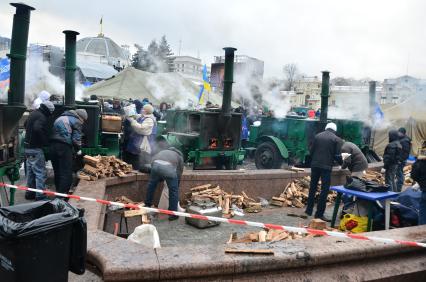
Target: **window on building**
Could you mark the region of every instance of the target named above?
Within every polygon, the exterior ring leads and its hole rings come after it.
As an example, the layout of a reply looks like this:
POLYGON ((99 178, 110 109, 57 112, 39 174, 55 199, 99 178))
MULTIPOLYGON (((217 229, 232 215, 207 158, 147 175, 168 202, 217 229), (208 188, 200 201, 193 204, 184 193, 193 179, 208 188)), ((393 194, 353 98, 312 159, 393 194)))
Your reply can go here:
POLYGON ((391 87, 389 87, 389 91, 392 91, 394 89, 391 87))

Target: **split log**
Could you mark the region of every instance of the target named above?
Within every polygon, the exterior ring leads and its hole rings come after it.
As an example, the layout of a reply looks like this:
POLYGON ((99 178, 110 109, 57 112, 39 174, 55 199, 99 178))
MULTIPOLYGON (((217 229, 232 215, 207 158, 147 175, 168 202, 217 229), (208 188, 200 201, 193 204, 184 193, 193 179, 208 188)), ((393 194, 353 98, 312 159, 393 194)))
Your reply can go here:
POLYGON ((317 218, 318 219, 312 219, 310 223, 309 224, 309 228, 314 229, 321 230, 326 229, 327 225, 326 227, 326 222, 322 220, 317 218))
POLYGON ((266 238, 267 232, 263 230, 259 232, 258 235, 258 239, 259 237, 258 241, 261 242, 266 242, 266 238))
POLYGON ((232 253, 249 254, 259 254, 270 255, 274 255, 274 251, 273 250, 265 249, 239 249, 229 248, 225 248, 225 253, 232 253))

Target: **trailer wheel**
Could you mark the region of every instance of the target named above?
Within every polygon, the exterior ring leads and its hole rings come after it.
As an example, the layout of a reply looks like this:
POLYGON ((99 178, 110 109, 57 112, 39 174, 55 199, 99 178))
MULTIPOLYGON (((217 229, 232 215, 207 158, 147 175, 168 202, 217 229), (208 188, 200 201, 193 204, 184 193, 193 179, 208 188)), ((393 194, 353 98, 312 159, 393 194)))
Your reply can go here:
POLYGON ((260 169, 277 169, 281 168, 282 163, 283 159, 276 145, 270 142, 264 142, 259 145, 256 150, 255 155, 255 163, 257 168, 260 169))

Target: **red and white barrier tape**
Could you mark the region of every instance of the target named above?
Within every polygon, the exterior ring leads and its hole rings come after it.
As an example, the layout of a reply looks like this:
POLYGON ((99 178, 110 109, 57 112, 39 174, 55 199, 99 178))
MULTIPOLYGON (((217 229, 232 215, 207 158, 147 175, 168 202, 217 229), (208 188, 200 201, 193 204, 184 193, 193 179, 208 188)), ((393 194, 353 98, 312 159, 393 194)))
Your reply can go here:
POLYGON ((79 200, 95 202, 106 205, 118 206, 123 208, 136 209, 145 209, 146 211, 170 215, 174 215, 182 217, 187 217, 196 219, 227 223, 240 225, 244 225, 270 229, 283 230, 290 232, 297 232, 317 235, 356 239, 361 240, 366 240, 391 244, 398 244, 426 248, 426 243, 422 243, 413 241, 408 241, 384 238, 354 234, 320 230, 300 227, 295 227, 270 224, 266 224, 258 222, 230 219, 186 213, 174 211, 153 208, 145 207, 133 204, 125 204, 111 201, 73 195, 53 192, 48 190, 42 190, 3 183, 0 183, 0 186, 26 191, 30 191, 52 196, 56 196, 79 200))

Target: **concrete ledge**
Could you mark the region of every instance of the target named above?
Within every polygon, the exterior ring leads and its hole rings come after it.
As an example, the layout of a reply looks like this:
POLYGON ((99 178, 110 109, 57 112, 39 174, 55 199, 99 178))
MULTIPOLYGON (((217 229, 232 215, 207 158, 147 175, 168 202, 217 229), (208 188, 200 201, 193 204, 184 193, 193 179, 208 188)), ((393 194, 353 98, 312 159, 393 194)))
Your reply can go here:
MULTIPOLYGON (((299 240, 260 244, 245 244, 246 247, 273 248, 276 256, 233 255, 224 253, 225 244, 221 245, 198 245, 191 248, 169 247, 156 250, 149 250, 141 246, 106 233, 97 231, 91 232, 88 246, 89 261, 99 267, 106 281, 188 280, 206 279, 217 280, 229 279, 236 280, 252 280, 283 277, 289 281, 306 279, 310 280, 322 278, 315 270, 326 273, 329 281, 382 279, 396 276, 417 275, 422 272, 426 272, 425 249, 394 245, 387 245, 366 241, 344 240, 328 237, 324 237, 307 240, 299 240), (369 272, 363 268, 367 262, 373 262, 377 269, 369 265, 369 272), (301 251, 305 256, 297 256, 301 251), (358 269, 358 271, 348 271, 351 269, 358 269), (408 267, 400 267, 401 263, 408 267)), ((426 234, 426 227, 413 227, 388 231, 372 232, 373 236, 397 238, 404 240, 418 240, 426 234)))
MULTIPOLYGON (((274 248, 275 256, 236 255, 224 253, 225 244, 215 245, 195 245, 190 248, 177 246, 152 250, 102 231, 106 207, 93 202, 81 202, 71 199, 71 203, 81 208, 85 208, 88 225, 88 261, 98 267, 105 281, 183 280, 188 281, 207 280, 242 280, 247 281, 270 280, 291 281, 322 280, 333 281, 372 280, 377 279, 397 281, 423 279, 426 272, 426 249, 399 245, 388 245, 366 241, 328 237, 315 238, 310 240, 298 240, 264 243, 248 244, 244 247, 274 248)), ((196 183, 203 184, 211 181, 229 191, 236 192, 244 190, 254 197, 259 196, 266 197, 281 192, 286 182, 309 174, 309 171, 299 173, 280 170, 237 172, 236 171, 196 172, 188 171, 183 175, 181 194, 185 192, 196 183), (250 191, 248 185, 255 187, 250 191)), ((113 178, 92 182, 81 181, 76 191, 77 195, 111 200, 115 196, 125 195, 137 201, 143 200, 149 175, 138 173, 122 178, 113 178)), ((426 239, 426 226, 413 227, 367 233, 371 236, 411 241, 420 241, 426 239)), ((337 182, 344 178, 346 172, 335 170, 332 176, 337 182)))

